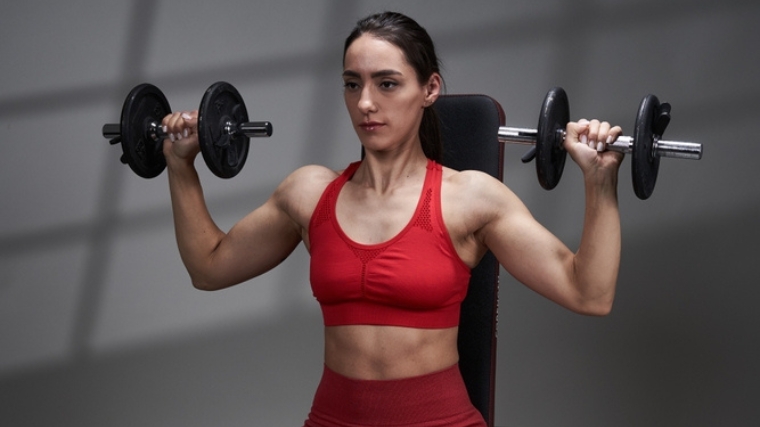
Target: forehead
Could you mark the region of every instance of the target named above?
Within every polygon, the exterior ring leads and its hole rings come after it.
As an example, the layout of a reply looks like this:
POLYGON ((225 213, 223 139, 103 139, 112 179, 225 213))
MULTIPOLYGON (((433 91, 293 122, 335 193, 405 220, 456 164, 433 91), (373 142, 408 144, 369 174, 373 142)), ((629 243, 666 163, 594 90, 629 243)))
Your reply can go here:
POLYGON ((413 70, 407 61, 404 52, 397 46, 387 41, 368 34, 363 34, 352 43, 346 51, 344 59, 344 70, 352 70, 357 72, 381 69, 394 69, 401 72, 413 72, 413 70))

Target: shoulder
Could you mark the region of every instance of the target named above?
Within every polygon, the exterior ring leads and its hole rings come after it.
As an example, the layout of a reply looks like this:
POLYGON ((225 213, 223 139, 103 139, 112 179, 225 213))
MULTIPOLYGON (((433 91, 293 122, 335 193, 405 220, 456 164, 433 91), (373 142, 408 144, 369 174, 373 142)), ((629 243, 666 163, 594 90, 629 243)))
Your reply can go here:
POLYGON ((279 188, 291 190, 299 190, 308 189, 314 187, 325 187, 340 175, 341 171, 336 171, 320 165, 307 165, 299 168, 294 171, 284 179, 279 188))
POLYGON ((444 167, 443 170, 443 178, 442 191, 446 191, 447 195, 454 196, 461 199, 481 199, 497 201, 505 198, 510 200, 517 197, 503 182, 484 172, 475 170, 469 170, 459 171, 444 167))
POLYGON ((307 223, 322 194, 329 184, 339 176, 342 171, 336 171, 326 167, 317 165, 309 165, 298 168, 283 180, 277 188, 272 197, 272 201, 281 209, 286 212, 298 223, 303 226, 307 223))
POLYGON ((441 193, 443 206, 449 218, 458 218, 466 222, 466 229, 471 233, 477 232, 497 220, 511 216, 510 213, 522 213, 527 210, 521 200, 503 182, 484 172, 473 170, 458 171, 444 167, 441 193))

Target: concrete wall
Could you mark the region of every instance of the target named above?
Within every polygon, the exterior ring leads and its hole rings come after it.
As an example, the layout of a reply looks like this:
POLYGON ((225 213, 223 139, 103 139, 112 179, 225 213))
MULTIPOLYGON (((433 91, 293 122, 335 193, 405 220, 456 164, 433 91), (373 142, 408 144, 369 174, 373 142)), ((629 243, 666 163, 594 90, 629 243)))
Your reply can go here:
MULTIPOLYGON (((485 93, 502 102, 509 125, 533 127, 546 89, 559 84, 569 92, 572 118, 601 117, 622 125, 630 135, 640 99, 649 92, 674 105, 667 138, 704 143, 705 155, 700 162, 663 159, 656 191, 648 201, 639 201, 632 192, 629 160, 621 170, 620 189, 624 244, 616 307, 609 317, 598 319, 574 315, 525 289, 506 273, 502 274, 496 419, 499 426, 756 426, 760 421, 758 277, 760 192, 756 177, 760 56, 758 52, 760 4, 741 1, 556 0, 552 1, 232 1, 45 1, 5 2, 0 20, 0 424, 10 426, 301 426, 322 369, 321 315, 308 286, 308 257, 302 247, 279 268, 250 282, 215 294, 193 290, 176 251, 165 174, 146 181, 119 163, 120 148, 110 146, 100 134, 102 124, 117 121, 125 95, 134 85, 148 80, 162 88, 174 108, 193 109, 210 83, 230 80, 243 94, 252 118, 272 120, 276 131, 270 140, 255 141, 246 167, 234 180, 218 180, 199 163, 209 206, 220 226, 228 228, 267 197, 281 179, 298 166, 315 162, 339 169, 358 156, 359 147, 343 106, 340 75, 342 42, 356 20, 372 12, 393 9, 410 14, 429 30, 439 49, 449 93, 485 93)), ((507 147, 505 180, 541 221, 573 248, 581 230, 583 189, 576 166, 570 164, 559 187, 550 193, 539 188, 533 167, 520 164, 523 147, 507 147)))

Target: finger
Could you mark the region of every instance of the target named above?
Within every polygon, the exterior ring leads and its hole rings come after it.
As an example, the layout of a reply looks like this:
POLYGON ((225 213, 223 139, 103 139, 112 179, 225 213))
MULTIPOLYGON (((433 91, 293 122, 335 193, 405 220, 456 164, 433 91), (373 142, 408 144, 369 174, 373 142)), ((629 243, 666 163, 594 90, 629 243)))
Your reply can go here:
POLYGON ((184 125, 184 121, 181 117, 181 112, 175 112, 172 116, 167 127, 170 135, 170 138, 173 142, 182 139, 181 133, 184 125))
POLYGON ((586 135, 587 129, 589 125, 589 121, 585 119, 582 119, 577 122, 568 122, 565 130, 566 136, 566 140, 571 143, 575 143, 578 142, 586 135))
POLYGON ((588 120, 584 118, 579 121, 577 125, 581 126, 580 133, 580 137, 578 142, 583 143, 585 146, 588 142, 588 132, 591 122, 588 120))
POLYGON ((595 149, 599 152, 605 151, 605 144, 607 143, 609 134, 610 126, 609 122, 604 121, 600 123, 598 130, 597 141, 596 147, 591 147, 595 149))
POLYGON ((164 130, 169 133, 176 133, 177 122, 181 113, 178 112, 174 112, 164 118, 163 122, 164 130))
POLYGON ((162 123, 162 130, 165 135, 165 139, 171 140, 173 143, 174 137, 173 124, 176 118, 177 113, 175 112, 167 115, 163 118, 162 123))
POLYGON ((192 112, 179 112, 172 116, 170 128, 169 129, 174 135, 177 140, 188 137, 189 135, 194 134, 197 127, 197 114, 193 116, 192 112))
POLYGON ((168 114, 162 119, 162 126, 167 127, 169 124, 172 118, 175 113, 173 112, 168 114))
POLYGON ((619 126, 615 126, 610 129, 608 139, 609 143, 611 143, 615 141, 621 135, 623 131, 621 127, 619 126))
POLYGON ((197 109, 193 111, 186 111, 181 113, 182 125, 182 129, 186 137, 189 134, 197 133, 198 114, 197 109))
POLYGON ((167 139, 168 139, 169 131, 169 127, 172 120, 172 117, 174 113, 168 113, 162 120, 162 129, 164 134, 167 135, 167 139))
POLYGON ((587 145, 591 148, 596 149, 597 145, 598 137, 599 136, 600 120, 592 119, 589 124, 588 133, 587 145))
POLYGON ((587 119, 582 119, 577 122, 567 122, 563 144, 564 149, 569 153, 577 152, 579 148, 578 145, 581 144, 585 147, 587 146, 587 134, 590 123, 587 119))
POLYGON ((187 138, 190 135, 197 133, 197 115, 195 116, 188 112, 184 112, 181 116, 183 125, 182 130, 182 135, 187 138))
POLYGON ((190 111, 184 112, 182 114, 182 118, 184 119, 187 126, 194 129, 197 128, 198 114, 198 110, 192 110, 194 111, 190 111))
MULTIPOLYGON (((608 145, 613 144, 618 138, 622 133, 622 128, 619 126, 609 127, 606 133, 606 136, 603 140, 601 136, 598 148, 597 146, 597 151, 601 152, 606 150, 608 145), (604 141, 604 143, 601 142, 604 141)), ((605 125, 610 126, 607 122, 604 122, 605 125)))

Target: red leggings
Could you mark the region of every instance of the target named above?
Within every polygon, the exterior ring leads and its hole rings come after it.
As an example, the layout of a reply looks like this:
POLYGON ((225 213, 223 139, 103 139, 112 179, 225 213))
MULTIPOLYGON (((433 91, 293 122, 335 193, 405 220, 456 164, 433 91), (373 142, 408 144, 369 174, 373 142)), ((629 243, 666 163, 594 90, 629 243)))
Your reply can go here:
POLYGON ((358 380, 345 377, 331 370, 325 366, 322 378, 315 395, 312 408, 304 427, 365 427, 369 426, 424 427, 485 427, 486 423, 469 398, 457 364, 442 371, 421 376, 394 380, 358 380))

